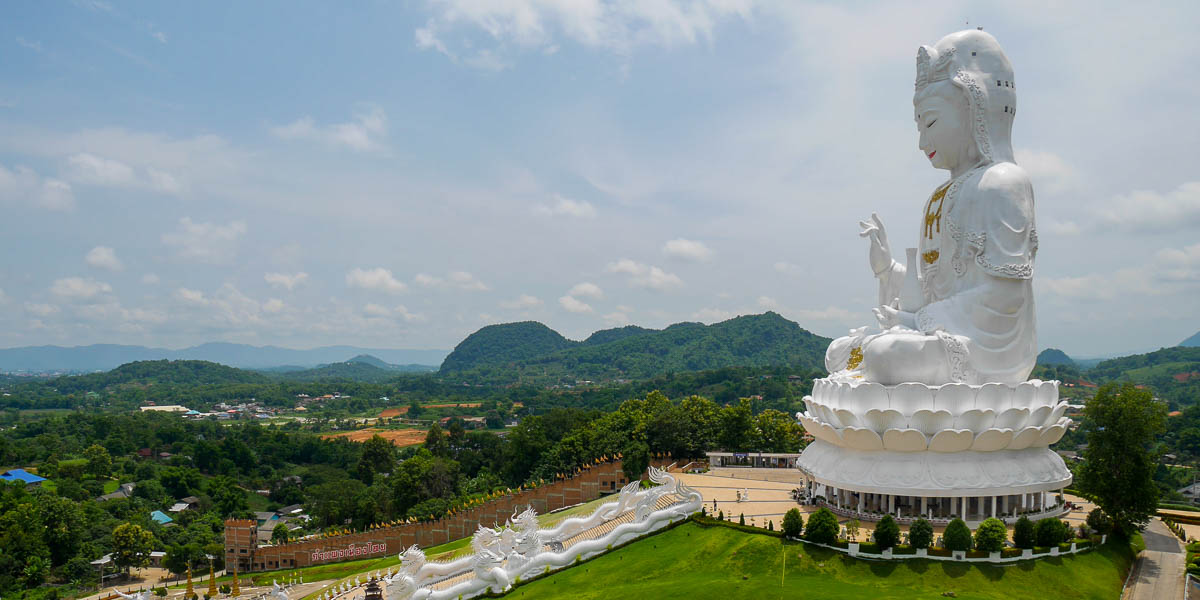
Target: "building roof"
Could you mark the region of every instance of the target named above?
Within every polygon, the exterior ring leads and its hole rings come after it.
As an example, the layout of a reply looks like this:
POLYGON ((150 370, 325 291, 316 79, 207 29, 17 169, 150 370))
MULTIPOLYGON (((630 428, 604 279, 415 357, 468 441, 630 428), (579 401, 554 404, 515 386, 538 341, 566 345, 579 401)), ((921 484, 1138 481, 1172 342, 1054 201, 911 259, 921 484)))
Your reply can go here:
POLYGON ((201 501, 198 497, 194 496, 186 496, 188 497, 180 498, 179 502, 190 504, 197 504, 201 501))
POLYGON ((189 508, 189 504, 181 502, 172 505, 168 510, 168 512, 181 512, 186 510, 189 508))
POLYGON ((155 510, 150 514, 151 519, 160 524, 164 524, 172 522, 174 520, 172 518, 161 511, 155 510))
POLYGON ((0 480, 8 482, 17 481, 21 481, 27 484, 39 483, 47 479, 37 475, 29 473, 23 469, 13 469, 0 474, 0 480))

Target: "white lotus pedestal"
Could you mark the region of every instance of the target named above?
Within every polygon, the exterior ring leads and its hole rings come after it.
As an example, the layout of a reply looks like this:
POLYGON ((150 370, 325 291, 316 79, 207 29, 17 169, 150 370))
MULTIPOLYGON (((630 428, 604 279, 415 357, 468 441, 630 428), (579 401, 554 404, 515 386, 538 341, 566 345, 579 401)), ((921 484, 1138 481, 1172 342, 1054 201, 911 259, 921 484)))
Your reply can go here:
POLYGON ((992 516, 1013 522, 1023 514, 1035 519, 1067 512, 1057 496, 1073 479, 1063 460, 1047 447, 1061 438, 1070 422, 1064 415, 1067 403, 1058 401, 1058 382, 1030 381, 1014 386, 1000 384, 931 386, 909 383, 889 387, 870 382, 818 379, 812 395, 804 399, 808 411, 797 416, 816 440, 804 450, 798 461, 809 497, 821 499, 835 512, 854 518, 876 520, 888 513, 904 522, 921 516, 939 524, 958 516, 972 525, 992 516))

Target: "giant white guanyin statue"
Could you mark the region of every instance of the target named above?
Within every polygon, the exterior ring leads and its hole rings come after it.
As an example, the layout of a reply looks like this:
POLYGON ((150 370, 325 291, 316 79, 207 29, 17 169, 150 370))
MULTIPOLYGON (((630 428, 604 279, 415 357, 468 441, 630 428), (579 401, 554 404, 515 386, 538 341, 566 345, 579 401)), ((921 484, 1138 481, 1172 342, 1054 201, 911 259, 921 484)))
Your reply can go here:
POLYGON ((814 439, 797 461, 811 497, 822 497, 836 509, 870 518, 881 513, 938 518, 961 516, 972 522, 994 515, 1012 519, 1022 513, 1054 514, 1062 509, 1049 493, 1069 485, 1072 476, 1060 457, 1049 449, 1071 425, 1055 381, 1028 380, 1037 355, 1032 277, 1037 245, 1033 192, 1026 172, 1014 162, 1010 135, 1017 106, 1012 67, 995 38, 979 29, 957 32, 918 50, 914 108, 920 148, 935 168, 949 171, 949 179, 929 194, 918 215, 916 247, 907 248, 903 263, 894 259, 885 228, 876 214, 862 224, 861 235, 870 241, 870 266, 879 283, 879 305, 874 311, 879 328, 861 327, 832 342, 825 355, 829 377, 818 379, 798 418, 814 439))
POLYGON ((933 191, 920 212, 916 249, 904 264, 893 259, 886 230, 876 214, 862 224, 862 235, 870 240, 870 265, 879 283, 879 307, 874 311, 882 329, 870 334, 864 327, 832 342, 825 357, 828 371, 889 385, 908 381, 936 385, 954 382, 977 384, 995 382, 1015 384, 1026 380, 1036 361, 1034 302, 1031 285, 1037 245, 1032 187, 1024 170, 1014 163, 1010 134, 1017 106, 1012 67, 993 36, 975 29, 948 35, 931 48, 922 46, 918 55, 914 109, 920 148, 934 168, 949 171, 949 180, 933 191))

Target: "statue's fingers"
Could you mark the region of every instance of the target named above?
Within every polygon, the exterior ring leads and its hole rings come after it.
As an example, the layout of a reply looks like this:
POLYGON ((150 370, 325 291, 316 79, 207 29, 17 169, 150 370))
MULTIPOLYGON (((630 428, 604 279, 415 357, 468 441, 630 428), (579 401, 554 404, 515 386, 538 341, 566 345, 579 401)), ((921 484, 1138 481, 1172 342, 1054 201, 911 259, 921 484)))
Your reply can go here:
POLYGON ((875 225, 881 229, 883 229, 883 225, 880 218, 877 213, 873 212, 871 218, 875 225))

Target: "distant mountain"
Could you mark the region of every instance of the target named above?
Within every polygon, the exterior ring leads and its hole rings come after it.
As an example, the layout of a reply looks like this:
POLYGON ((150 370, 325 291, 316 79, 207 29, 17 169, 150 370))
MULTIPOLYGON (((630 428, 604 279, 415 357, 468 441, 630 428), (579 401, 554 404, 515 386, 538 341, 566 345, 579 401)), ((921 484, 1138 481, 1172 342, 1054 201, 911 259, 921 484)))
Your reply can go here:
POLYGON ((1200 347, 1200 332, 1197 333, 1186 339, 1179 344, 1179 346, 1184 347, 1200 347))
POLYGON ((1148 353, 1122 357, 1103 361, 1088 371, 1087 376, 1101 380, 1112 379, 1123 379, 1145 384, 1156 376, 1172 376, 1179 373, 1190 372, 1200 369, 1200 347, 1187 347, 1177 346, 1148 353))
POLYGON ((76 347, 38 346, 0 349, 0 372, 100 371, 113 369, 129 362, 152 360, 203 360, 240 368, 263 369, 286 365, 307 368, 344 361, 359 355, 369 355, 391 364, 438 365, 448 353, 443 350, 408 350, 372 349, 349 346, 329 346, 300 350, 269 346, 257 346, 229 343, 208 343, 178 350, 138 346, 103 344, 76 347))
POLYGON ((598 332, 583 342, 569 340, 542 324, 533 322, 488 326, 469 336, 447 357, 440 370, 441 374, 495 382, 552 379, 643 379, 671 372, 696 371, 735 366, 787 366, 805 370, 823 369, 824 352, 830 340, 807 331, 776 313, 769 312, 759 315, 744 316, 707 326, 700 323, 677 323, 662 330, 623 328, 598 332))
POLYGON ((399 365, 387 363, 377 357, 367 354, 362 354, 345 361, 347 363, 360 363, 370 365, 387 371, 411 373, 416 372, 430 372, 437 371, 438 367, 429 365, 411 364, 403 365, 399 365))
POLYGON ((364 383, 379 383, 396 378, 400 372, 393 370, 380 368, 368 363, 359 361, 348 361, 320 366, 316 368, 299 371, 293 371, 279 374, 276 376, 287 381, 302 382, 309 382, 327 380, 346 380, 364 383))
POLYGON ((1037 356, 1036 363, 1039 365, 1076 365, 1075 361, 1070 358, 1066 353, 1058 349, 1052 348, 1045 349, 1037 356))

